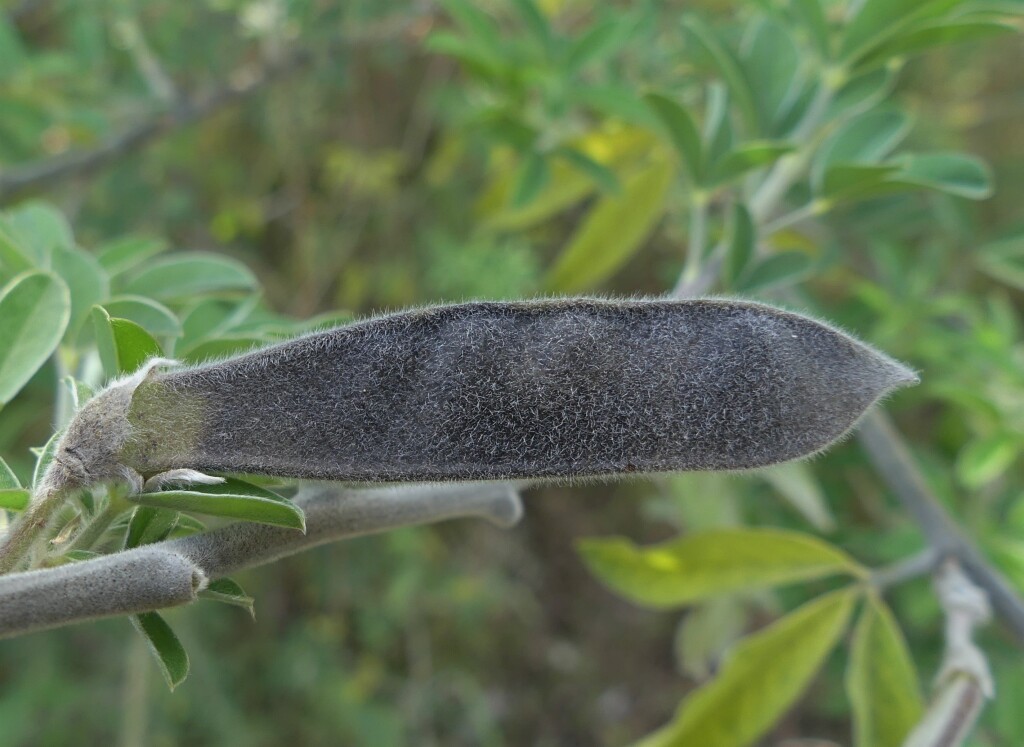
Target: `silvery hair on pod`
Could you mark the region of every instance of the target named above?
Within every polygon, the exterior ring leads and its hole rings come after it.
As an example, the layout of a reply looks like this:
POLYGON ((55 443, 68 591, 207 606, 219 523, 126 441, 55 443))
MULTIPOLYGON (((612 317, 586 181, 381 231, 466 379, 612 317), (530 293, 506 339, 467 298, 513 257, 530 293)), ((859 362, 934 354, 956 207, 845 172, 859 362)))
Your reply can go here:
POLYGON ((263 474, 305 479, 374 482, 586 477, 693 470, 736 470, 773 464, 818 452, 845 434, 872 404, 892 389, 917 382, 914 372, 844 333, 808 317, 756 303, 733 300, 606 300, 582 298, 517 302, 478 302, 436 306, 387 315, 308 335, 235 358, 189 368, 163 370, 155 365, 106 389, 83 408, 68 427, 46 479, 49 487, 73 487, 176 470, 263 474))

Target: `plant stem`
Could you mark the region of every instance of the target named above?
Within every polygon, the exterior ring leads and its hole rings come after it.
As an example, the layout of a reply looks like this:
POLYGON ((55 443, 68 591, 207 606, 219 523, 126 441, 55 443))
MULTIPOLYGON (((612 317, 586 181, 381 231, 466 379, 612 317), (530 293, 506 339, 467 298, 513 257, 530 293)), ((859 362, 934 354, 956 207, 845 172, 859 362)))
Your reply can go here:
POLYGON ((699 275, 704 255, 704 249, 707 238, 707 197, 705 193, 696 190, 692 196, 689 225, 689 235, 687 251, 684 267, 676 286, 676 291, 692 283, 699 275))
POLYGON ((66 492, 51 490, 35 496, 20 519, 10 528, 0 543, 0 574, 5 574, 15 570, 30 553, 39 538, 49 526, 66 499, 66 492))
POLYGON ((774 212, 794 182, 801 176, 813 153, 812 136, 819 127, 835 93, 832 86, 822 83, 798 126, 793 133, 793 140, 802 145, 797 152, 784 157, 776 163, 749 201, 749 208, 754 221, 763 222, 774 212))
POLYGON ((910 580, 922 577, 932 572, 936 567, 940 559, 938 553, 932 547, 928 547, 918 553, 876 570, 871 575, 870 584, 880 591, 882 591, 910 580))
POLYGON ((937 497, 930 489, 908 450, 888 419, 882 412, 876 411, 869 414, 863 419, 858 432, 858 437, 878 473, 917 523, 932 549, 941 557, 951 557, 957 559, 971 579, 985 591, 996 611, 1020 641, 1024 641, 1024 598, 988 561, 973 542, 964 534, 937 497))

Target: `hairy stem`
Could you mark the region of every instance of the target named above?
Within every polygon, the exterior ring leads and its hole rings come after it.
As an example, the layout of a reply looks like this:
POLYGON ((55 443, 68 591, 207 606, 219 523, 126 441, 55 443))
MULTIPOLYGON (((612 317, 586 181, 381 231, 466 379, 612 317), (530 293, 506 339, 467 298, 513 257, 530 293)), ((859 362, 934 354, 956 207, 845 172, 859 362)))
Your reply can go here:
POLYGON ((231 524, 213 531, 167 541, 62 566, 0 576, 0 638, 51 628, 91 619, 137 613, 191 603, 210 580, 333 541, 408 526, 461 517, 483 518, 505 528, 514 524, 522 514, 516 486, 504 482, 451 485, 436 484, 363 490, 313 489, 295 499, 306 513, 307 532, 244 522, 231 524))
POLYGON ((6 574, 16 569, 29 554, 39 539, 51 524, 60 508, 64 505, 67 495, 62 491, 48 491, 35 496, 20 519, 8 529, 7 533, 0 540, 0 574, 6 574))

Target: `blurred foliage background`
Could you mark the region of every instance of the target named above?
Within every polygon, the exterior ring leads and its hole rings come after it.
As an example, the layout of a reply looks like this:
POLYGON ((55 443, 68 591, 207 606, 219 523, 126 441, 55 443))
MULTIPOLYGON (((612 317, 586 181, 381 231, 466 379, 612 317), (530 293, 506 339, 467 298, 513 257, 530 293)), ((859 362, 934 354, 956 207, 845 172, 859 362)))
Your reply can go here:
MULTIPOLYGON (((101 0, 23 0, 5 3, 0 18, 0 198, 9 228, 44 237, 56 206, 110 285, 88 304, 120 297, 120 309, 192 360, 246 349, 321 322, 430 302, 567 293, 660 294, 674 287, 695 241, 709 263, 725 259, 713 288, 811 308, 922 371, 923 384, 890 405, 938 494, 999 566, 1024 589, 1024 444, 1021 306, 1024 301, 1024 50, 1019 33, 987 25, 1021 10, 1020 2, 920 3, 941 14, 970 12, 969 31, 936 33, 924 40, 963 43, 872 50, 838 85, 862 130, 798 132, 818 83, 836 69, 818 58, 810 1, 591 2, 564 0, 462 2, 282 0, 101 0), (830 146, 854 166, 832 172, 821 154, 772 215, 758 216, 748 190, 793 149, 825 154, 830 146), (187 249, 232 258, 209 283, 176 285, 162 259, 187 249), (672 101, 694 111, 706 145, 700 169, 673 148, 672 101), (710 37, 739 56, 751 84, 748 100, 738 91, 710 37), (897 152, 972 153, 950 162, 888 161, 897 152), (125 303, 125 294, 157 299, 166 316, 125 303), (767 233, 742 239, 749 215, 767 233), (898 178, 925 189, 889 189, 898 178)), ((924 540, 878 483, 852 440, 802 467, 756 475, 707 475, 532 490, 522 526, 508 533, 470 523, 401 531, 331 546, 238 577, 256 601, 256 617, 205 602, 167 615, 192 655, 192 676, 171 694, 123 619, 87 625, 0 643, 0 744, 614 745, 631 742, 667 722, 680 700, 717 670, 724 650, 744 634, 830 587, 826 582, 723 597, 685 611, 643 609, 611 593, 587 570, 575 546, 580 538, 617 534, 646 543, 719 526, 773 526, 817 533, 872 568, 914 553, 924 540)), ((57 366, 44 366, 0 412, 0 452, 24 481, 53 427, 57 366)), ((984 640, 1000 689, 971 744, 980 747, 1024 743, 1024 666, 1011 637, 994 625, 984 640)), ((809 690, 762 743, 806 735, 851 743, 843 654, 837 651, 809 690)), ((887 594, 926 686, 941 654, 941 617, 926 578, 887 594)), ((851 8, 825 0, 823 23, 838 29, 851 8)))

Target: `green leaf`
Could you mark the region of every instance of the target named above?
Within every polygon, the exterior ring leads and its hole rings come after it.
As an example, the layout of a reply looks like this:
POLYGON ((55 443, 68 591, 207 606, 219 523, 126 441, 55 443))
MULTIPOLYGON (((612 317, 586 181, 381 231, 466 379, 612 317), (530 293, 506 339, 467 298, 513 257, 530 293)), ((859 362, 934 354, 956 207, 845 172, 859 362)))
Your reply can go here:
POLYGON ((886 157, 908 134, 911 124, 909 117, 902 111, 892 108, 884 108, 870 111, 855 117, 843 124, 818 152, 811 169, 812 181, 816 189, 821 189, 830 166, 834 164, 876 164, 886 157))
POLYGON ((703 165, 704 159, 700 132, 688 110, 669 97, 656 93, 649 93, 643 98, 655 114, 680 155, 690 177, 696 185, 703 181, 703 165))
POLYGON ((820 193, 822 197, 832 201, 862 199, 887 190, 887 180, 899 171, 897 164, 859 164, 837 163, 829 166, 825 172, 820 187, 820 193))
POLYGON ((544 50, 549 51, 553 40, 552 29, 544 14, 533 0, 512 0, 512 2, 530 33, 544 50))
POLYGON ((108 300, 102 305, 110 316, 128 320, 137 324, 145 329, 154 336, 165 337, 179 337, 183 331, 182 325, 172 311, 158 302, 141 296, 121 295, 108 300))
POLYGON ((855 16, 845 25, 839 56, 849 62, 855 61, 888 39, 904 31, 916 19, 941 12, 948 8, 959 4, 963 0, 864 0, 855 16))
POLYGON ((897 75, 895 71, 886 67, 871 70, 855 75, 845 82, 836 93, 829 107, 829 120, 842 114, 850 115, 868 110, 877 105, 887 97, 895 86, 897 75))
POLYGON ((135 508, 130 519, 124 542, 124 549, 128 549, 157 542, 163 541, 177 525, 180 515, 177 511, 141 505, 135 508))
POLYGON ((70 316, 64 339, 70 342, 84 323, 93 305, 100 303, 109 296, 109 279, 106 272, 93 256, 76 247, 57 247, 53 251, 51 260, 53 269, 64 281, 70 291, 70 316))
POLYGON ((27 506, 31 498, 31 492, 23 488, 0 488, 0 510, 17 511, 23 511, 27 506))
POLYGON ((38 454, 33 473, 32 482, 33 490, 37 490, 46 471, 52 461, 57 449, 58 444, 63 434, 63 431, 57 431, 51 435, 46 444, 36 453, 38 454))
POLYGON ((70 299, 67 287, 60 279, 48 272, 32 271, 14 277, 0 292, 0 403, 1 407, 13 398, 56 349, 67 326, 70 314, 70 299))
POLYGON ((725 278, 731 287, 735 283, 747 267, 754 254, 757 238, 756 227, 748 209, 743 203, 739 202, 734 204, 730 230, 730 240, 729 249, 724 268, 725 278))
POLYGON ((35 261, 20 245, 4 218, 0 214, 0 268, 12 274, 30 270, 34 267, 35 261))
POLYGON ((716 670, 727 651, 745 634, 748 621, 747 601, 736 596, 711 599, 688 611, 678 626, 674 643, 674 650, 678 669, 697 680, 706 680, 716 670))
POLYGON ((821 0, 792 0, 791 6, 803 25, 807 29, 816 49, 822 57, 827 60, 831 55, 830 33, 826 17, 823 9, 821 0))
POLYGON ((69 375, 62 378, 61 383, 67 390, 72 400, 75 412, 81 409, 81 407, 93 397, 95 393, 93 389, 88 385, 73 376, 69 375))
POLYGON ((855 588, 827 594, 806 604, 764 629, 742 640, 728 657, 717 676, 686 699, 672 723, 640 742, 636 747, 747 747, 764 735, 793 704, 809 684, 839 640, 851 616, 858 593, 855 588))
POLYGON ((711 181, 715 185, 723 184, 743 176, 753 170, 767 166, 783 156, 795 150, 793 144, 768 141, 751 141, 742 144, 725 154, 713 167, 711 181))
POLYGON ((1024 230, 1020 230, 1015 234, 989 243, 983 246, 976 254, 978 268, 992 278, 1015 288, 1024 290, 1024 230))
POLYGON ((533 201, 547 183, 550 177, 550 173, 545 155, 537 152, 531 152, 526 157, 522 165, 517 183, 513 192, 512 203, 512 208, 521 208, 533 201))
POLYGON ((813 269, 814 261, 806 253, 798 251, 783 251, 771 255, 750 267, 741 277, 737 285, 738 290, 749 293, 779 286, 794 284, 810 274, 813 269))
POLYGON ((980 488, 999 478, 1017 459, 1021 450, 1020 440, 1012 436, 1000 434, 971 441, 959 454, 955 465, 957 477, 964 486, 972 490, 980 488))
POLYGON ((583 540, 578 549, 591 571, 618 593, 639 604, 661 607, 673 607, 738 591, 782 585, 840 574, 863 578, 868 572, 842 551, 810 535, 778 529, 725 529, 705 531, 662 544, 642 548, 623 538, 583 540))
POLYGON ((791 114, 799 93, 807 84, 807 66, 803 51, 799 49, 788 25, 767 16, 752 23, 751 28, 745 35, 741 53, 743 68, 758 106, 760 120, 769 134, 777 135, 782 131, 779 126, 791 114))
POLYGON ((854 715, 855 744, 859 747, 899 747, 923 714, 923 702, 912 660, 905 641, 890 611, 876 595, 870 594, 856 627, 851 647, 846 679, 846 687, 854 715))
POLYGON ((127 500, 140 505, 225 517, 297 529, 305 531, 305 518, 301 508, 289 500, 273 492, 230 477, 224 483, 191 487, 187 489, 175 489, 132 495, 127 500))
POLYGON ((17 489, 21 488, 20 482, 15 474, 4 460, 0 457, 0 490, 17 489))
POLYGON ((613 171, 578 149, 567 146, 562 146, 555 150, 554 154, 570 163, 579 171, 585 174, 604 192, 612 194, 621 194, 621 184, 613 171))
POLYGON ((124 286, 124 293, 149 297, 161 300, 184 298, 198 294, 254 290, 258 285, 256 278, 246 266, 237 260, 207 252, 179 252, 159 258, 149 263, 124 286))
POLYGON ((733 53, 722 42, 714 29, 695 16, 687 16, 683 22, 684 29, 689 32, 689 36, 710 58, 729 89, 747 127, 749 134, 755 134, 759 132, 758 110, 755 97, 745 72, 733 53))
POLYGON ((893 57, 906 57, 921 53, 940 46, 988 38, 1016 31, 1015 27, 1008 24, 988 21, 968 21, 955 19, 948 22, 941 22, 917 28, 882 43, 858 61, 858 66, 864 67, 883 64, 893 57))
POLYGON ((146 640, 171 691, 187 677, 189 670, 189 658, 184 648, 166 621, 157 612, 148 612, 132 616, 132 624, 146 640))
POLYGON ((729 110, 728 89, 723 84, 717 82, 707 85, 707 98, 705 120, 703 134, 703 140, 707 143, 705 160, 710 163, 716 162, 731 150, 734 140, 729 110))
POLYGON ((771 467, 759 473, 783 498, 818 530, 822 532, 833 532, 836 527, 835 520, 829 508, 820 485, 808 464, 803 462, 791 462, 771 467))
POLYGON ((5 217, 8 230, 22 249, 34 259, 34 265, 47 267, 54 248, 69 248, 74 246, 74 239, 69 223, 63 214, 51 205, 40 201, 29 201, 6 213, 5 217))
POLYGON ((900 159, 901 170, 887 181, 892 184, 931 189, 953 195, 976 200, 984 199, 992 194, 992 174, 987 164, 975 157, 956 152, 935 153, 910 155, 900 159))
POLYGON ((254 619, 254 599, 245 593, 241 586, 231 579, 227 578, 212 580, 205 589, 199 592, 198 597, 241 607, 247 610, 254 619))
POLYGON ((604 197, 594 206, 548 275, 546 285, 549 290, 569 292, 592 288, 607 279, 639 250, 664 213, 665 200, 674 175, 672 164, 666 159, 648 167, 628 180, 624 185, 621 195, 604 197))
POLYGON ((463 31, 479 46, 486 49, 499 49, 502 45, 501 38, 497 27, 492 18, 473 3, 462 0, 443 0, 443 5, 446 11, 463 31))
POLYGON ((122 238, 104 245, 96 250, 97 261, 111 275, 117 275, 136 267, 149 258, 167 250, 168 246, 167 242, 161 238, 135 236, 122 238))
POLYGON ((229 336, 205 341, 181 351, 180 359, 187 363, 203 363, 235 356, 269 344, 272 340, 261 336, 229 336))
POLYGON ((158 342, 142 327, 126 319, 112 318, 103 306, 93 306, 92 316, 97 347, 103 366, 108 378, 112 378, 136 371, 150 358, 162 356, 162 351, 158 342))
POLYGON ((591 26, 580 36, 573 40, 569 48, 565 63, 567 72, 574 73, 594 62, 600 61, 608 58, 629 39, 628 32, 630 24, 624 24, 620 18, 610 18, 591 26))

